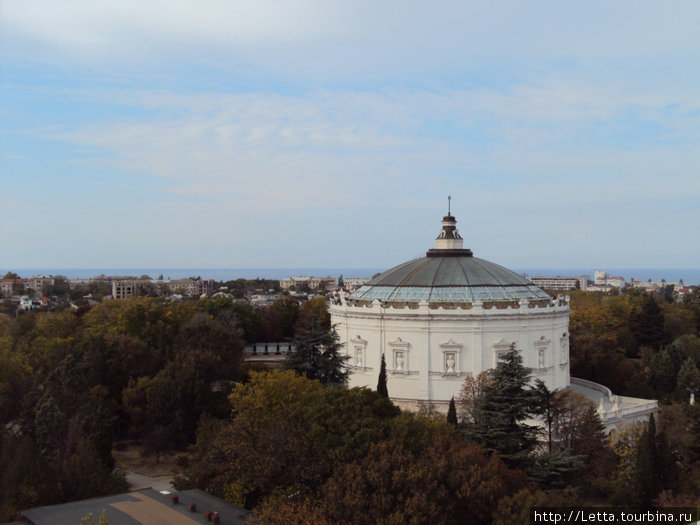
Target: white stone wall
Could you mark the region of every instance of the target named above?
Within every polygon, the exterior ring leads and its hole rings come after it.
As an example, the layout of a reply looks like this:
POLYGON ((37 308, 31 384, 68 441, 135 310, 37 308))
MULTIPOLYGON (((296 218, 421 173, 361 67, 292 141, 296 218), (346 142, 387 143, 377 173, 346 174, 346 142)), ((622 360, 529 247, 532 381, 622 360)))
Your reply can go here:
POLYGON ((458 393, 465 378, 494 367, 498 351, 507 350, 513 341, 523 355, 525 365, 533 369, 533 378, 541 378, 551 389, 567 387, 569 383, 568 326, 570 310, 567 303, 556 301, 549 306, 531 308, 525 301, 519 307, 503 309, 482 307, 478 302, 470 309, 431 308, 424 302, 416 308, 385 307, 376 300, 371 306, 355 306, 344 303, 330 306, 331 318, 346 352, 350 357, 351 372, 349 386, 364 386, 376 389, 382 353, 386 356, 389 396, 396 400, 446 402, 458 393))

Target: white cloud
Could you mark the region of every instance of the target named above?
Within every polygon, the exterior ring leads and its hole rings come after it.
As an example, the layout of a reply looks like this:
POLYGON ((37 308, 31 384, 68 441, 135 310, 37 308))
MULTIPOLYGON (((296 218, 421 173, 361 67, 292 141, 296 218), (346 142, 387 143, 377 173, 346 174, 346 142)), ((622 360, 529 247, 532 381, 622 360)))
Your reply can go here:
POLYGON ((126 93, 112 91, 90 95, 155 110, 148 118, 87 124, 71 131, 51 132, 52 137, 108 152, 110 157, 92 162, 160 179, 163 190, 176 194, 225 201, 250 209, 265 204, 284 208, 365 203, 377 205, 388 195, 418 205, 426 195, 445 193, 446 188, 461 188, 481 202, 530 203, 563 202, 615 202, 621 198, 648 199, 672 198, 681 185, 687 195, 698 195, 700 184, 686 169, 698 163, 698 148, 654 143, 654 136, 637 143, 607 144, 606 133, 592 130, 615 126, 630 113, 665 126, 690 144, 698 140, 697 129, 677 123, 693 119, 698 107, 693 97, 679 101, 670 120, 656 97, 647 108, 639 98, 628 103, 622 90, 546 80, 539 85, 515 86, 506 91, 392 92, 357 92, 324 90, 299 96, 211 93, 186 96, 162 91, 126 93), (491 141, 471 143, 471 136, 491 135, 491 141), (604 137, 579 140, 597 132, 604 137), (666 183, 657 188, 660 176, 666 183))
POLYGON ((359 79, 422 75, 444 75, 496 63, 540 67, 548 62, 566 60, 590 61, 619 59, 623 61, 657 59, 678 62, 698 52, 697 24, 700 5, 690 0, 667 3, 641 3, 636 1, 571 3, 550 1, 524 2, 453 1, 430 4, 423 2, 401 2, 273 0, 203 1, 164 0, 145 2, 133 0, 110 1, 76 0, 3 0, 0 7, 3 20, 2 47, 7 54, 40 61, 94 64, 105 68, 125 66, 130 69, 181 63, 194 63, 246 73, 268 71, 299 79, 359 79))

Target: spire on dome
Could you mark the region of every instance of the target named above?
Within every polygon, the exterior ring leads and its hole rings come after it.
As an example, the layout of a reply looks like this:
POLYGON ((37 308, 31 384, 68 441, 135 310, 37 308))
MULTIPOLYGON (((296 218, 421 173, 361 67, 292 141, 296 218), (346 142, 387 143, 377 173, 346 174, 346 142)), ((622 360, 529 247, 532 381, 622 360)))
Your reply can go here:
POLYGON ((428 251, 427 256, 446 256, 450 255, 465 256, 472 256, 471 250, 463 249, 463 240, 456 227, 457 219, 451 215, 451 196, 448 196, 448 214, 442 218, 442 228, 435 242, 435 248, 428 251))

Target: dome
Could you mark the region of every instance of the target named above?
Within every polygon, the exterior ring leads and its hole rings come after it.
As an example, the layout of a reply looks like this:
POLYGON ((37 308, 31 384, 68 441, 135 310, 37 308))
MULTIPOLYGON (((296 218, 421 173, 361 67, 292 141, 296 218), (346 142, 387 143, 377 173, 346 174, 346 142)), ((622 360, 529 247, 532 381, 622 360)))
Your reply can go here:
POLYGON ((488 261, 473 257, 424 257, 401 264, 377 276, 351 294, 349 300, 371 301, 377 299, 383 301, 417 301, 424 300, 430 303, 441 302, 508 301, 533 300, 550 300, 549 295, 523 277, 503 267, 488 261))
POLYGON ((542 380, 551 391, 569 386, 569 349, 568 328, 570 311, 567 299, 554 300, 524 277, 500 265, 475 257, 472 251, 463 247, 464 241, 456 227, 457 221, 449 209, 433 246, 423 257, 406 262, 379 274, 349 295, 339 294, 329 307, 331 322, 348 357, 349 386, 374 388, 383 363, 386 371, 388 388, 392 401, 403 409, 418 410, 422 402, 428 402, 446 412, 451 398, 458 396, 464 381, 496 366, 501 355, 513 345, 522 353, 524 365, 532 369, 534 378, 542 380))
POLYGON ((442 219, 443 227, 436 240, 436 247, 428 251, 425 257, 406 262, 380 274, 351 294, 347 299, 358 301, 368 301, 415 302, 424 300, 430 303, 472 303, 476 301, 488 302, 493 301, 506 302, 523 300, 539 301, 551 299, 546 293, 523 277, 508 269, 494 263, 474 257, 471 250, 462 248, 462 238, 456 230, 456 220, 450 213, 442 219))

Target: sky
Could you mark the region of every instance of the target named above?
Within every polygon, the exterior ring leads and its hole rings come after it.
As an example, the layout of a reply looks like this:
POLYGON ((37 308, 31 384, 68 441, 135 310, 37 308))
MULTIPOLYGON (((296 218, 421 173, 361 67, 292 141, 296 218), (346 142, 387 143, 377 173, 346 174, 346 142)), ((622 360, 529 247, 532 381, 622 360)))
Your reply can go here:
POLYGON ((569 267, 699 268, 700 259, 700 2, 691 1, 370 1, 64 0, 0 0, 0 268, 255 268, 298 267, 387 268, 421 255, 433 245, 450 196, 458 230, 476 256, 510 267, 564 268, 569 267))

